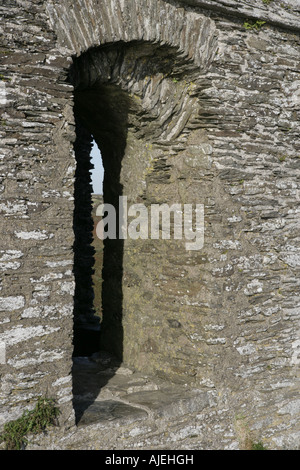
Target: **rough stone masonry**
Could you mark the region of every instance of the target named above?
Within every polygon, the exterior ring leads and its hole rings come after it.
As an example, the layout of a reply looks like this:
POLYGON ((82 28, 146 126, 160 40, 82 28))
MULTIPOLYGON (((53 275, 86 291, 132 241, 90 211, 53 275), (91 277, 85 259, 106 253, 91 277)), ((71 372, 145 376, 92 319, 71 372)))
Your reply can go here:
MULTIPOLYGON (((60 426, 43 448, 172 448, 219 449, 242 448, 241 436, 248 432, 271 449, 299 449, 300 277, 300 158, 299 125, 300 93, 299 4, 298 0, 125 0, 1 0, 0 89, 0 166, 0 307, 1 427, 35 405, 38 396, 55 397, 61 411, 60 426), (101 150, 105 172, 104 201, 115 205, 122 194, 130 203, 157 204, 204 204, 206 242, 200 251, 186 251, 184 240, 105 240, 103 280, 103 313, 99 349, 115 356, 121 369, 153 377, 154 385, 135 401, 130 394, 138 389, 123 383, 123 394, 115 396, 121 409, 134 402, 136 406, 126 422, 101 418, 107 396, 98 401, 99 423, 79 428, 74 403, 73 336, 77 326, 91 324, 94 319, 89 306, 93 294, 88 280, 93 268, 90 244, 91 186, 89 176, 91 143, 94 138, 101 150), (164 403, 165 383, 172 387, 173 406, 164 403)), ((96 377, 88 367, 91 384, 96 377)))

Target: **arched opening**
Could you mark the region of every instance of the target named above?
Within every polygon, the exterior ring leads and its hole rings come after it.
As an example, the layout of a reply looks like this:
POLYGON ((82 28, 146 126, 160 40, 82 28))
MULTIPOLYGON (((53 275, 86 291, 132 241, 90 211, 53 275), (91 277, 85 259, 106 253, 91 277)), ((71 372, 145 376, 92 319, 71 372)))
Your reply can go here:
MULTIPOLYGON (((75 187, 75 210, 74 214, 75 256, 74 270, 76 287, 74 317, 74 343, 78 352, 75 356, 88 356, 99 350, 107 352, 115 358, 114 367, 124 363, 134 368, 159 368, 161 341, 159 337, 153 339, 153 292, 156 275, 154 264, 149 275, 145 270, 154 257, 151 242, 142 246, 138 241, 119 238, 119 197, 124 196, 132 203, 144 202, 150 205, 152 200, 165 203, 165 195, 147 193, 147 179, 150 190, 157 184, 169 184, 169 167, 165 160, 171 146, 181 132, 194 109, 195 98, 190 97, 189 81, 182 79, 187 73, 191 76, 193 67, 180 53, 173 48, 157 44, 143 43, 127 44, 119 43, 112 46, 105 46, 90 50, 75 59, 70 74, 70 81, 74 87, 74 111, 76 126, 75 152, 77 163, 75 187), (91 178, 91 153, 94 140, 100 149, 104 168, 103 193, 104 203, 114 206, 116 213, 116 238, 105 238, 103 253, 101 307, 101 324, 94 310, 93 271, 95 267, 95 248, 92 243, 93 219, 93 190, 91 178), (157 355, 159 359, 153 366, 147 356, 157 355), (87 336, 86 349, 82 339, 83 334, 87 336), (146 323, 148 329, 141 330, 146 323)), ((161 267, 161 255, 157 253, 156 261, 161 267)))
POLYGON ((74 223, 75 240, 74 249, 75 260, 74 269, 76 282, 75 303, 74 315, 75 319, 74 326, 74 357, 83 356, 89 356, 99 350, 99 342, 100 326, 102 315, 102 303, 101 296, 102 288, 103 242, 96 234, 97 217, 96 213, 97 207, 103 200, 103 179, 104 171, 101 153, 92 135, 80 122, 78 115, 76 127, 77 137, 75 145, 75 153, 77 165, 75 187, 75 200, 74 223))
POLYGON ((103 202, 103 185, 104 171, 101 152, 95 140, 93 140, 93 146, 91 152, 91 162, 93 167, 90 172, 91 173, 92 195, 92 208, 93 230, 93 238, 92 245, 94 249, 94 271, 92 276, 92 280, 94 295, 93 303, 95 314, 99 318, 101 324, 102 314, 102 279, 103 257, 103 240, 97 236, 97 225, 100 221, 101 217, 97 216, 97 209, 103 202))
MULTIPOLYGON (((128 97, 119 87, 108 85, 97 85, 75 89, 74 100, 74 111, 76 126, 75 154, 77 163, 75 189, 74 232, 75 236, 74 253, 75 294, 74 311, 74 357, 90 357, 101 349, 110 354, 114 359, 114 366, 118 366, 122 361, 123 344, 122 309, 123 240, 107 238, 103 241, 99 240, 94 232, 97 221, 95 214, 97 199, 93 191, 91 170, 92 166, 92 149, 94 140, 101 151, 104 170, 103 191, 103 200, 117 208, 119 196, 123 195, 120 180, 121 164, 126 145, 128 105, 128 97), (101 254, 101 259, 96 258, 101 254)), ((75 407, 78 422, 87 407, 93 402, 93 397, 75 407)), ((73 379, 75 394, 80 395, 82 390, 80 381, 82 377, 79 372, 73 379)), ((109 377, 108 375, 103 381, 95 383, 89 396, 96 395, 109 377)))
MULTIPOLYGON (((86 270, 78 273, 81 290, 86 285, 85 307, 90 298, 94 300, 94 293, 90 296, 87 290, 88 285, 92 280, 93 272, 89 269, 95 258, 88 260, 89 255, 95 254, 95 249, 91 246, 93 237, 91 231, 95 228, 89 224, 87 218, 92 218, 93 202, 93 191, 90 172, 91 162, 91 143, 94 138, 101 152, 105 172, 103 184, 103 196, 104 202, 112 205, 117 209, 119 198, 122 194, 122 186, 120 182, 121 164, 126 145, 128 105, 128 97, 120 88, 112 85, 97 85, 84 89, 78 88, 75 92, 75 101, 74 108, 77 130, 77 137, 75 145, 75 151, 77 162, 77 176, 76 183, 79 187, 75 205, 84 213, 79 222, 85 224, 83 228, 74 224, 75 238, 78 231, 81 251, 78 256, 81 260, 84 254, 84 259, 79 268, 85 263, 86 270), (83 249, 84 242, 83 237, 87 232, 91 233, 86 239, 89 248, 83 249), (86 162, 81 165, 81 159, 86 162), (89 152, 87 156, 85 148, 89 152)), ((104 242, 102 277, 103 281, 102 296, 102 305, 103 317, 100 324, 105 325, 107 310, 110 318, 108 328, 112 330, 114 339, 109 350, 122 361, 122 290, 121 286, 122 274, 122 260, 123 240, 106 238, 104 242)), ((75 330, 82 329, 82 321, 85 323, 85 330, 90 328, 93 319, 90 315, 87 308, 85 312, 85 319, 82 320, 83 308, 74 314, 75 330)), ((94 352, 89 349, 85 355, 94 352)), ((98 351, 100 346, 98 337, 98 351)), ((92 346, 90 340, 88 346, 92 346)))
POLYGON ((92 282, 92 278, 94 261, 94 249, 92 245, 93 237, 92 198, 92 191, 90 169, 91 171, 91 160, 90 155, 92 147, 92 136, 76 117, 76 139, 74 147, 76 160, 76 168, 74 190, 75 202, 73 220, 73 228, 75 237, 74 246, 74 268, 75 284, 74 307, 74 338, 73 342, 74 348, 73 356, 87 356, 92 354, 96 346, 95 343, 99 334, 99 322, 94 314, 93 302, 94 294, 92 282), (93 343, 90 339, 94 336, 93 343))

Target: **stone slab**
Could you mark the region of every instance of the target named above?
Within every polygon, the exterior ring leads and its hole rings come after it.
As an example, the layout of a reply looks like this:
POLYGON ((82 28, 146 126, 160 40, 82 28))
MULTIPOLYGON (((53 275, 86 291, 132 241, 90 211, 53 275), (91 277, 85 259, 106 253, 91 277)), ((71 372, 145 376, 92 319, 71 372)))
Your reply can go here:
MULTIPOLYGON (((140 420, 147 416, 147 412, 143 410, 117 401, 111 400, 106 400, 104 401, 96 401, 90 405, 84 410, 81 418, 78 424, 79 427, 96 423, 117 420, 119 425, 124 423, 129 424, 136 420, 140 420)), ((86 402, 82 402, 82 406, 86 405, 86 402)))
POLYGON ((170 387, 164 390, 146 391, 139 393, 133 393, 127 396, 128 402, 145 407, 156 417, 174 418, 188 414, 202 411, 204 408, 209 406, 209 401, 207 392, 198 390, 185 390, 181 387, 177 388, 170 387))

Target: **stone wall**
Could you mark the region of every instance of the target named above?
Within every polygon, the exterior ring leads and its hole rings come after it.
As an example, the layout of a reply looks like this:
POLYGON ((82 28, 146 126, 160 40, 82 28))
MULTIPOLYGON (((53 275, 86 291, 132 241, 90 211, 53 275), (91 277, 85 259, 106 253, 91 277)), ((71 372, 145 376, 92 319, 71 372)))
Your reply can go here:
POLYGON ((73 187, 75 164, 73 146, 74 136, 74 123, 71 85, 67 83, 65 69, 72 60, 55 52, 57 38, 48 25, 48 19, 43 2, 35 1, 31 2, 5 1, 1 4, 1 113, 1 308, 1 340, 5 355, 1 369, 1 425, 23 413, 24 406, 31 408, 39 395, 57 396, 64 412, 61 420, 73 420, 71 367, 72 363, 73 305, 74 278, 72 273, 73 259, 73 187))
POLYGON ((73 425, 72 386, 73 317, 79 290, 84 286, 80 259, 76 266, 76 243, 81 216, 90 210, 88 147, 93 136, 101 150, 105 169, 104 202, 117 204, 119 196, 127 196, 129 204, 204 204, 205 240, 202 250, 186 251, 185 240, 129 239, 105 242, 103 278, 103 318, 100 348, 115 354, 119 361, 134 369, 214 396, 214 410, 209 417, 212 429, 217 429, 221 419, 228 424, 236 415, 245 414, 250 427, 261 432, 275 448, 299 448, 299 267, 299 177, 300 173, 299 116, 299 8, 296 1, 285 2, 190 0, 184 2, 101 0, 27 1, 3 0, 0 10, 3 17, 1 56, 1 230, 0 267, 2 271, 0 288, 1 332, 1 424, 20 415, 25 405, 30 408, 40 394, 57 397, 62 412, 61 427, 73 425))

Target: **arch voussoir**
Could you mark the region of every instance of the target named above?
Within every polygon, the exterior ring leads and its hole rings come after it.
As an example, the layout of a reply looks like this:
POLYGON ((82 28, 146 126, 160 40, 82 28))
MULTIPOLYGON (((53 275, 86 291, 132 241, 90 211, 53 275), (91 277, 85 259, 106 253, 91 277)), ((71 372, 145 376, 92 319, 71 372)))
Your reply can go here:
POLYGON ((176 8, 172 5, 159 0, 143 0, 139 2, 132 1, 124 2, 120 0, 102 0, 100 4, 95 0, 87 0, 83 9, 81 0, 69 1, 48 0, 46 6, 52 28, 57 31, 57 35, 61 46, 67 48, 71 56, 78 56, 90 48, 121 41, 125 42, 138 41, 148 41, 174 47, 201 69, 206 69, 216 49, 216 31, 214 22, 203 15, 193 12, 186 11, 182 8, 176 8), (195 43, 201 46, 195 48, 195 43))

